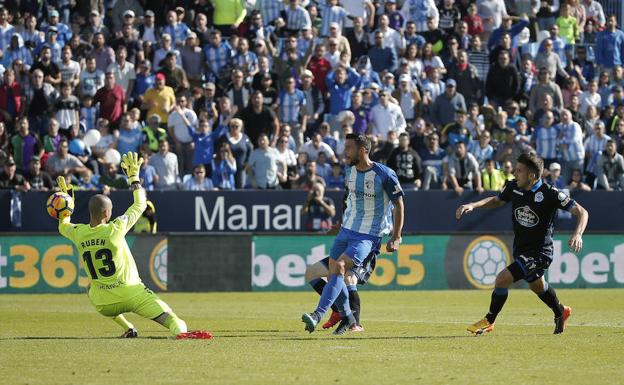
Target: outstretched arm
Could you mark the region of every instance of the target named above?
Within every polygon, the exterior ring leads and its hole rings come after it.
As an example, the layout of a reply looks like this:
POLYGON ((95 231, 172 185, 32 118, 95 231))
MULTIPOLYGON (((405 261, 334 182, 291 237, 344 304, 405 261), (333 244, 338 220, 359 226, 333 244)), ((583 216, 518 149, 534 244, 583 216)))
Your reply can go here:
POLYGON ((456 212, 456 218, 459 220, 463 214, 469 213, 475 209, 480 208, 496 208, 504 205, 506 202, 500 200, 498 196, 492 196, 475 202, 463 205, 458 208, 456 212))
POLYGON ((140 183, 139 172, 143 159, 138 157, 137 153, 129 152, 123 156, 121 167, 128 177, 128 181, 130 185, 130 189, 133 190, 133 194, 134 202, 126 211, 123 216, 117 218, 115 221, 119 221, 123 226, 123 231, 126 232, 134 226, 145 210, 147 206, 146 194, 140 183))
MULTIPOLYGON (((71 222, 71 212, 64 210, 59 217, 58 229, 60 234, 68 239, 73 240, 73 231, 74 226, 71 222)), ((66 178, 62 175, 57 178, 57 183, 59 187, 60 191, 70 196, 73 201, 74 198, 73 187, 71 184, 67 185, 65 179, 66 178)))
POLYGON ((570 238, 568 243, 571 249, 576 253, 580 251, 583 245, 582 240, 582 236, 584 232, 587 225, 588 219, 588 214, 587 210, 583 208, 580 204, 576 203, 576 205, 570 209, 570 213, 576 217, 577 221, 575 229, 573 233, 570 238))

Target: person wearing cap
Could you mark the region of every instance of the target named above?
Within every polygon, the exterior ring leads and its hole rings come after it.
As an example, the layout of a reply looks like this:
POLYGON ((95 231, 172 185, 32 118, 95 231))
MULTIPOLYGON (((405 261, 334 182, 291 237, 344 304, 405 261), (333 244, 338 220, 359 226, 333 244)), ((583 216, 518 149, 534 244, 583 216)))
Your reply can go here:
POLYGON ((48 25, 42 28, 42 31, 48 36, 50 29, 54 29, 57 34, 57 40, 61 47, 68 43, 72 35, 72 32, 68 25, 63 23, 59 21, 59 13, 57 10, 53 10, 48 13, 48 25))
POLYGON ((137 28, 138 34, 138 39, 147 44, 154 45, 160 40, 160 28, 157 27, 155 23, 155 13, 151 10, 146 10, 143 18, 137 28))
POLYGON ((22 192, 30 191, 30 185, 25 179, 22 174, 18 173, 15 160, 10 156, 6 161, 3 168, 4 172, 0 174, 0 189, 7 190, 14 190, 22 192))
POLYGON ((33 60, 31 52, 24 44, 22 37, 19 33, 13 33, 10 38, 10 45, 6 47, 3 54, 2 63, 5 68, 10 68, 15 60, 20 60, 29 68, 33 64, 33 60))
MULTIPOLYGON (((310 70, 306 69, 302 75, 301 80, 301 86, 300 88, 303 93, 306 100, 306 103, 304 107, 304 112, 307 117, 307 128, 306 133, 317 129, 322 119, 325 106, 322 93, 318 88, 313 86, 314 76, 310 70)), ((310 136, 306 134, 305 136, 310 136)))
POLYGON ((45 171, 41 170, 41 161, 39 156, 36 155, 31 158, 29 170, 24 176, 25 180, 27 181, 30 186, 31 190, 36 191, 49 191, 53 190, 54 186, 53 180, 49 174, 45 171))
POLYGON ((384 46, 384 35, 382 31, 379 30, 374 33, 374 45, 369 49, 368 54, 372 68, 376 72, 381 73, 384 71, 394 72, 398 66, 398 61, 395 50, 384 46))
POLYGON ((560 164, 556 162, 552 162, 548 168, 549 174, 545 179, 546 183, 547 183, 558 189, 564 189, 566 184, 566 179, 562 177, 562 168, 560 164))
POLYGON ((417 88, 413 83, 410 74, 404 73, 399 76, 398 86, 392 94, 392 97, 398 102, 407 123, 412 123, 416 117, 416 113, 417 105, 421 102, 420 94, 417 88))
POLYGON ((80 32, 80 36, 82 40, 89 42, 91 41, 95 33, 100 32, 104 34, 105 39, 109 39, 111 36, 110 31, 107 26, 104 25, 100 13, 94 9, 90 11, 88 19, 88 23, 80 32))
POLYGON ((110 13, 107 18, 110 18, 111 28, 112 31, 119 31, 122 27, 125 22, 124 18, 127 17, 132 18, 132 22, 143 17, 144 13, 144 10, 139 0, 117 0, 114 7, 110 11, 110 13))
POLYGON ((452 121, 457 110, 466 111, 466 104, 463 95, 457 92, 456 88, 457 82, 453 79, 447 79, 446 84, 445 91, 436 98, 431 107, 431 118, 434 124, 443 127, 452 121))
POLYGON ((159 142, 163 140, 167 140, 167 131, 159 126, 161 122, 160 116, 157 114, 153 114, 147 117, 147 125, 142 128, 143 138, 142 142, 146 145, 148 149, 154 153, 158 151, 159 147, 159 142))
POLYGON ((167 13, 166 20, 167 24, 162 28, 161 33, 165 33, 169 34, 172 38, 172 42, 175 48, 180 48, 184 44, 187 38, 190 31, 189 27, 183 22, 178 21, 177 11, 171 10, 167 13))
POLYGON ((175 105, 176 101, 175 94, 172 88, 166 85, 166 79, 164 73, 158 72, 155 76, 155 85, 146 91, 143 97, 143 102, 141 108, 143 110, 147 109, 147 116, 151 116, 153 114, 157 114, 160 116, 162 124, 166 124, 168 120, 168 116, 175 105))
POLYGON ((198 98, 194 98, 192 109, 201 113, 202 110, 207 112, 210 120, 217 116, 218 112, 217 111, 215 94, 216 88, 215 84, 211 82, 207 82, 202 84, 203 94, 198 98))

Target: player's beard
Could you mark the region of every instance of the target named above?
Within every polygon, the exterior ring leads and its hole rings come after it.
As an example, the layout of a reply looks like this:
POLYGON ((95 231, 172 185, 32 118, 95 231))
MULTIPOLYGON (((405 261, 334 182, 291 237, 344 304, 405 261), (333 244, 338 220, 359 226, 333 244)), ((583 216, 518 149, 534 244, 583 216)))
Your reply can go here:
POLYGON ((359 162, 359 156, 355 155, 356 156, 351 157, 349 163, 350 166, 356 166, 359 162))

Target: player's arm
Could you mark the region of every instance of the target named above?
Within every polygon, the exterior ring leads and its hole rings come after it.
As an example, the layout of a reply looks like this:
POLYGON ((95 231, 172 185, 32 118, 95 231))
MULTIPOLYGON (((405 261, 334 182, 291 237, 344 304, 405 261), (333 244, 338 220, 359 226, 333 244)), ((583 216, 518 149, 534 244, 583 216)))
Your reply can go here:
POLYGON ((513 185, 513 181, 509 181, 505 183, 503 188, 498 195, 485 198, 478 201, 463 205, 460 206, 456 211, 456 219, 460 219, 462 215, 472 211, 479 208, 497 208, 504 205, 505 203, 510 201, 514 189, 513 185))
POLYGON ((582 236, 586 228, 588 221, 588 211, 581 206, 581 205, 577 203, 569 210, 571 214, 575 216, 577 220, 576 226, 574 231, 570 238, 568 243, 571 249, 576 253, 580 251, 583 245, 582 236))
POLYGON ((134 202, 126 211, 123 216, 119 217, 115 221, 121 224, 124 233, 134 226, 145 210, 147 206, 146 194, 140 183, 139 172, 143 159, 138 157, 137 153, 129 152, 123 156, 121 167, 128 177, 128 181, 130 185, 130 189, 133 190, 133 194, 134 202))
POLYGON ((393 233, 391 238, 388 242, 386 248, 388 252, 392 252, 397 251, 402 238, 401 239, 402 230, 404 223, 404 206, 403 197, 399 196, 393 203, 394 206, 393 211, 393 233))

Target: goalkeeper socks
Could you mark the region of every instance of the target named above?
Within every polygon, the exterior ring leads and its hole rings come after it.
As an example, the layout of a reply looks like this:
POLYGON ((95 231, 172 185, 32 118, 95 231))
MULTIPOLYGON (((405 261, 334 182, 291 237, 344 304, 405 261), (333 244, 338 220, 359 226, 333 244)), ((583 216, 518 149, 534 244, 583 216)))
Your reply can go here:
MULTIPOLYGON (((309 281, 309 283, 316 292, 320 295, 322 295, 323 290, 326 285, 326 281, 322 279, 318 278, 313 280, 309 281)), ((335 304, 331 304, 331 309, 336 312, 340 312, 335 304)))
POLYGON ((355 318, 357 324, 360 325, 360 297, 356 285, 349 285, 347 287, 349 295, 349 304, 355 318))
POLYGON ((553 310, 555 317, 561 317, 563 313, 563 307, 560 303, 558 299, 554 289, 545 282, 545 291, 537 296, 549 307, 553 310))
POLYGON ((134 329, 134 325, 127 320, 123 315, 124 314, 121 314, 114 317, 112 317, 113 321, 122 327, 124 331, 126 331, 130 329, 134 329))
POLYGON ((339 310, 343 311, 345 301, 348 308, 348 295, 344 281, 344 276, 335 274, 330 277, 330 278, 323 290, 318 306, 316 310, 317 314, 322 317, 335 301, 339 310), (343 297, 338 300, 339 296, 343 297))
POLYGON ((497 316, 502 309, 507 299, 508 295, 508 288, 495 288, 492 293, 490 306, 488 314, 487 313, 486 318, 491 324, 494 323, 497 316))
POLYGON ((177 316, 175 313, 169 313, 163 323, 162 322, 163 326, 167 327, 174 336, 177 336, 178 334, 187 332, 187 326, 185 322, 179 318, 177 316))

